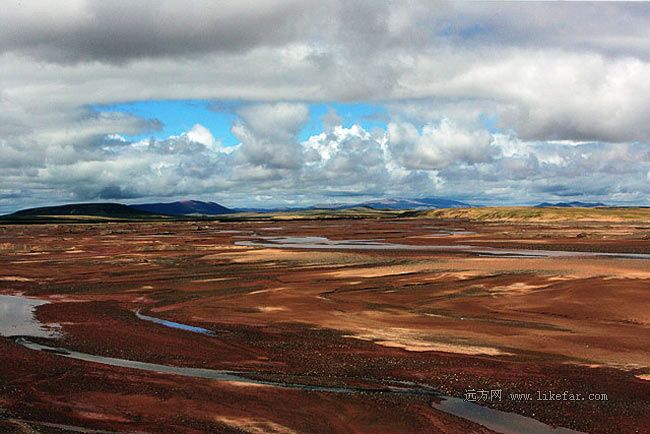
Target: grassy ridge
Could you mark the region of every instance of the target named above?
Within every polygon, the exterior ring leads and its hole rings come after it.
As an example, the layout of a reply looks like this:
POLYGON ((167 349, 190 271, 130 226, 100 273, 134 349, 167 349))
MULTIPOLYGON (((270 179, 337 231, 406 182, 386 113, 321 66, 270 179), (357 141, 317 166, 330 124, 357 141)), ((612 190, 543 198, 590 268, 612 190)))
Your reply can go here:
POLYGON ((546 208, 524 207, 485 207, 481 208, 453 208, 424 211, 419 213, 419 217, 457 219, 465 219, 479 221, 538 222, 571 221, 607 221, 616 222, 629 221, 650 222, 650 208, 632 208, 610 207, 586 208, 568 208, 554 207, 546 208))

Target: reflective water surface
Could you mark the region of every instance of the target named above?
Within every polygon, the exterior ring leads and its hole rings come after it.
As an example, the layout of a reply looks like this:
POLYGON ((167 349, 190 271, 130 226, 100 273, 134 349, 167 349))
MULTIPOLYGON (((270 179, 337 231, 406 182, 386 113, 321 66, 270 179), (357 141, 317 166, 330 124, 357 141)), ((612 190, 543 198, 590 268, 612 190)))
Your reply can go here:
POLYGON ((35 307, 48 303, 45 301, 32 299, 20 296, 0 295, 0 336, 10 337, 15 336, 27 336, 49 338, 57 337, 59 333, 57 329, 59 325, 44 326, 35 319, 34 314, 35 307))
POLYGON ((331 240, 325 237, 308 236, 304 237, 288 236, 278 237, 257 237, 258 241, 251 240, 234 242, 236 245, 254 247, 308 249, 341 250, 400 250, 423 251, 456 252, 474 253, 481 256, 504 257, 537 257, 541 258, 548 257, 611 257, 633 259, 650 259, 650 254, 634 253, 594 252, 570 251, 535 249, 521 249, 473 246, 469 245, 414 245, 384 242, 376 240, 331 240))
POLYGON ((436 409, 462 418, 477 423, 497 432, 505 434, 580 434, 581 432, 561 427, 553 427, 531 418, 508 412, 500 411, 472 403, 459 398, 447 397, 438 403, 432 403, 432 407, 436 409))
MULTIPOLYGON (((32 341, 25 337, 46 337, 51 338, 59 336, 58 331, 50 326, 41 325, 34 316, 34 308, 48 302, 17 296, 0 296, 0 335, 14 338, 16 342, 28 349, 50 353, 54 357, 64 357, 87 362, 181 376, 213 380, 246 383, 317 392, 355 394, 359 393, 398 394, 430 396, 434 401, 431 405, 434 409, 466 419, 501 433, 560 434, 580 434, 579 432, 564 428, 555 428, 531 418, 512 413, 496 410, 457 398, 445 396, 429 386, 406 381, 362 379, 377 385, 364 387, 329 386, 297 381, 309 377, 277 374, 293 380, 287 381, 275 381, 252 378, 269 373, 207 369, 203 368, 180 367, 94 355, 42 344, 32 341)), ((140 319, 183 330, 212 335, 210 330, 174 322, 136 313, 140 319)))
POLYGON ((215 334, 210 330, 200 327, 193 326, 185 324, 162 319, 142 314, 139 312, 135 312, 135 314, 138 318, 142 320, 151 322, 165 326, 171 328, 183 330, 207 335, 214 336, 215 334))

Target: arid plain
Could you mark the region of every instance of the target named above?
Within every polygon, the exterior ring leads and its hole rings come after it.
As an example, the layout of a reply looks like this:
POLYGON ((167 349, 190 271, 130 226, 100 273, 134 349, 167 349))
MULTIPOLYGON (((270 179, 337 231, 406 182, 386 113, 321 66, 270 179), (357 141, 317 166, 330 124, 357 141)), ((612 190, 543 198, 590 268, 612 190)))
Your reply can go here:
POLYGON ((255 433, 334 432, 592 432, 597 433, 650 432, 650 224, 645 217, 586 219, 576 216, 544 219, 454 215, 432 214, 428 216, 339 219, 284 218, 242 221, 183 221, 0 225, 0 294, 48 302, 35 307, 34 317, 52 333, 48 336, 7 336, 0 339, 0 432, 251 432, 255 433), (517 400, 511 393, 537 395, 538 391, 578 394, 596 399, 517 400), (469 389, 500 391, 501 399, 461 401, 469 389))

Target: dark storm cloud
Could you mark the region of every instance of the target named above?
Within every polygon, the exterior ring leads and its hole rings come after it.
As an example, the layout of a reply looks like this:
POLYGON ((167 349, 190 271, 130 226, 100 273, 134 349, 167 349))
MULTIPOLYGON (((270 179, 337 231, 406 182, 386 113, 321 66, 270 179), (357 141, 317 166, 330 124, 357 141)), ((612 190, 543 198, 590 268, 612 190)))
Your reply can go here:
POLYGON ((302 13, 309 4, 295 1, 261 2, 252 7, 240 1, 163 1, 145 0, 133 1, 120 0, 116 1, 97 1, 61 3, 62 11, 53 11, 56 2, 45 1, 39 4, 17 1, 4 5, 0 17, 0 50, 25 52, 35 57, 60 62, 94 61, 121 62, 145 57, 188 56, 210 52, 247 50, 259 46, 280 44, 291 40, 303 24, 302 13))
MULTIPOLYGON (((99 61, 116 62, 155 57, 185 57, 218 52, 240 52, 260 47, 307 41, 338 45, 359 55, 397 47, 417 48, 447 40, 457 45, 491 44, 497 49, 502 46, 554 47, 594 50, 615 55, 647 56, 650 49, 648 21, 650 5, 641 3, 566 3, 562 4, 497 2, 357 1, 341 1, 289 0, 249 3, 236 0, 198 0, 184 1, 162 0, 118 1, 80 0, 35 2, 11 0, 4 3, 0 15, 0 51, 27 53, 37 58, 60 62, 99 61)), ((324 68, 338 63, 335 56, 312 54, 312 59, 324 68)))

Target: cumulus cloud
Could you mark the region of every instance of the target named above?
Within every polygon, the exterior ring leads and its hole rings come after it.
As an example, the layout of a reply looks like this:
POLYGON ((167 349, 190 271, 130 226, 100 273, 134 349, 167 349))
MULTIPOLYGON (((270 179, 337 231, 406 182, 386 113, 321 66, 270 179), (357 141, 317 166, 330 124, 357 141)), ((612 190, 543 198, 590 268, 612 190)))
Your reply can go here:
MULTIPOLYGON (((587 194, 600 199, 615 197, 620 201, 640 200, 650 192, 647 174, 650 169, 650 152, 646 145, 638 143, 566 142, 528 142, 513 135, 491 134, 484 130, 462 129, 447 121, 417 129, 411 124, 395 121, 384 130, 367 131, 358 124, 348 127, 333 125, 295 145, 302 158, 296 167, 274 167, 249 161, 245 152, 245 143, 231 148, 222 147, 207 128, 197 124, 185 133, 167 138, 132 142, 111 136, 105 138, 111 152, 97 152, 86 158, 65 162, 46 162, 36 171, 7 169, 3 178, 5 185, 19 185, 32 192, 21 200, 52 200, 52 196, 65 200, 108 200, 141 201, 143 197, 163 199, 184 196, 221 200, 230 206, 250 206, 252 198, 258 198, 265 205, 292 204, 297 200, 318 203, 346 200, 357 201, 378 196, 446 195, 481 203, 511 203, 522 197, 527 202, 552 198, 578 197, 587 194), (482 189, 468 188, 468 184, 481 185, 482 189), (33 191, 43 191, 47 196, 39 197, 33 191)), ((16 206, 18 189, 5 187, 0 195, 0 206, 16 206)), ((274 111, 274 107, 257 107, 249 113, 274 111)), ((297 124, 289 124, 294 130, 297 124)))
POLYGON ((334 191, 361 192, 382 192, 393 179, 386 166, 386 157, 383 147, 384 137, 375 137, 356 124, 348 128, 337 125, 322 133, 311 137, 302 144, 310 157, 310 161, 303 170, 303 180, 307 182, 318 183, 334 191))
POLYGON ((186 134, 189 141, 201 144, 212 150, 217 150, 221 148, 219 142, 215 139, 210 130, 200 124, 195 124, 186 134))
POLYGON ((297 141, 297 134, 302 124, 307 121, 309 113, 307 106, 303 104, 287 103, 267 104, 246 106, 237 111, 242 120, 232 127, 232 133, 242 142, 239 151, 245 160, 254 165, 263 166, 271 168, 283 168, 287 169, 299 167, 302 160, 302 149, 297 141))
POLYGON ((492 136, 484 130, 470 131, 459 128, 448 119, 444 119, 437 125, 425 125, 420 133, 412 123, 389 123, 388 128, 388 138, 392 152, 401 165, 409 169, 437 170, 455 163, 473 164, 490 161, 497 150, 492 145, 492 136))
POLYGON ((0 10, 0 208, 16 207, 16 196, 30 204, 41 201, 206 195, 222 192, 234 203, 271 196, 278 201, 314 201, 345 194, 366 195, 437 193, 484 201, 523 202, 582 191, 603 200, 646 201, 650 196, 647 177, 650 105, 650 6, 638 3, 557 3, 431 2, 414 0, 398 4, 380 1, 284 1, 251 5, 244 2, 175 1, 107 2, 97 0, 39 1, 7 1, 0 10), (241 145, 224 148, 219 133, 197 124, 178 136, 132 143, 123 137, 148 135, 163 128, 158 120, 101 109, 107 103, 167 99, 238 100, 232 132, 241 145), (370 132, 357 125, 342 125, 341 117, 333 110, 325 116, 323 129, 301 144, 299 134, 309 115, 309 103, 352 101, 385 105, 389 117, 386 128, 370 132), (467 179, 481 179, 486 188, 480 191, 467 179))

